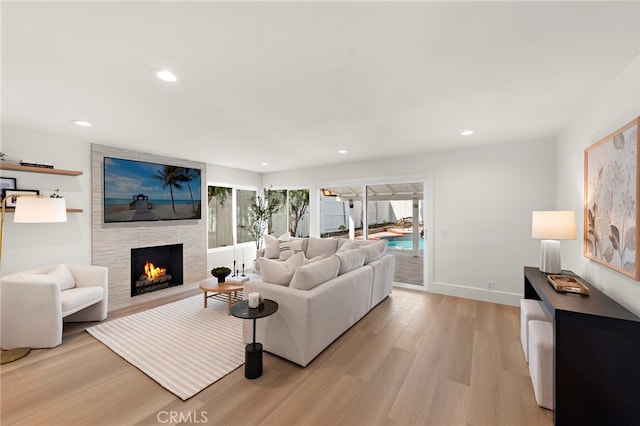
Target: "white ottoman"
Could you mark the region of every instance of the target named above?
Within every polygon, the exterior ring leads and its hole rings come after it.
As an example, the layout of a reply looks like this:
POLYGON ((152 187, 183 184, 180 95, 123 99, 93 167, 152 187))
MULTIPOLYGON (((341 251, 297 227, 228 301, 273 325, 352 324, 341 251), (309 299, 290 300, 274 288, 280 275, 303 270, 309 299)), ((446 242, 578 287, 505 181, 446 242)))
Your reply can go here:
POLYGON ((534 299, 520 299, 521 319, 520 318, 521 325, 521 342, 526 362, 529 362, 528 339, 528 321, 535 320, 551 322, 552 320, 551 315, 546 310, 542 302, 534 299))
POLYGON ((553 352, 554 332, 552 323, 544 321, 533 320, 529 322, 529 341, 528 345, 529 351, 529 369, 537 404, 542 407, 552 410, 554 409, 553 368, 553 352))

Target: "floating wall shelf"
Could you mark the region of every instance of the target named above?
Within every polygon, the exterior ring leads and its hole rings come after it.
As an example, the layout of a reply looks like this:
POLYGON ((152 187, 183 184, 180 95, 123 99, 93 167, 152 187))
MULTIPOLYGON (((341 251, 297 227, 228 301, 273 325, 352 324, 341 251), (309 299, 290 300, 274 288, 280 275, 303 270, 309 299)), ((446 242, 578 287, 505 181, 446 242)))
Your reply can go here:
POLYGON ((0 163, 0 170, 6 170, 37 173, 50 174, 72 176, 79 176, 84 173, 81 171, 69 170, 50 168, 39 167, 25 166, 14 164, 0 163))
MULTIPOLYGON (((28 166, 24 166, 16 164, 12 164, 0 162, 0 170, 36 173, 70 176, 79 176, 84 173, 81 171, 60 169, 39 167, 28 166)), ((83 209, 72 208, 68 208, 67 211, 69 213, 82 213, 83 209)), ((5 212, 13 212, 16 210, 12 208, 7 208, 5 212)))

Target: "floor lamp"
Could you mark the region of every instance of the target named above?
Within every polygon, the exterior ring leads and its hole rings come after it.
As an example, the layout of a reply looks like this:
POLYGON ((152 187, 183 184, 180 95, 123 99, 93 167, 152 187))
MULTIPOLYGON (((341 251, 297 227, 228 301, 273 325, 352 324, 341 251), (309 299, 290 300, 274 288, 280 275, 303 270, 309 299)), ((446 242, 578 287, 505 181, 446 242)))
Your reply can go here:
MULTIPOLYGON (((6 206, 7 201, 10 200, 15 203, 14 223, 58 223, 67 221, 66 208, 66 204, 64 198, 47 198, 29 193, 20 194, 16 193, 2 199, 1 206, 0 241, 0 266, 2 259, 2 252, 6 206)), ((0 353, 1 357, 0 364, 14 361, 28 355, 30 348, 14 348, 0 353)))
POLYGON ((576 240, 576 223, 574 211, 534 211, 532 214, 532 238, 538 239, 542 239, 541 244, 540 271, 545 273, 554 274, 560 274, 562 270, 561 267, 561 259, 560 240, 572 239, 576 240))

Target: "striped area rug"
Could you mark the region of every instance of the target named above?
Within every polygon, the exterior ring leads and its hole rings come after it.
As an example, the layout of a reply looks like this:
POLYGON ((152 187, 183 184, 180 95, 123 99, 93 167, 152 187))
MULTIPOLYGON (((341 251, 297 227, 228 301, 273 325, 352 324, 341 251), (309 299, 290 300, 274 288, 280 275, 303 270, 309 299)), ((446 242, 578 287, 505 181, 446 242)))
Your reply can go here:
POLYGON ((183 400, 187 400, 208 386, 244 364, 244 343, 242 337, 242 320, 228 315, 226 303, 221 301, 209 299, 208 308, 203 308, 203 296, 198 295, 125 317, 120 318, 86 329, 91 335, 171 392, 183 400))

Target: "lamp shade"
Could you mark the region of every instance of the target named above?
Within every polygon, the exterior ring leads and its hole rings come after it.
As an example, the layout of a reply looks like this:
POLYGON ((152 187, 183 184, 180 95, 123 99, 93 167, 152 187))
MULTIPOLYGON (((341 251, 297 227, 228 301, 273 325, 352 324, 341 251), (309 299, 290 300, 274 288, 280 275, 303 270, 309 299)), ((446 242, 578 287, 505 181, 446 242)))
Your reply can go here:
POLYGON ((576 223, 574 211, 534 211, 532 214, 532 238, 538 239, 559 240, 563 240, 576 239, 576 223))
POLYGON ((22 196, 17 198, 14 217, 14 223, 48 223, 67 222, 66 205, 64 198, 47 198, 22 196))

